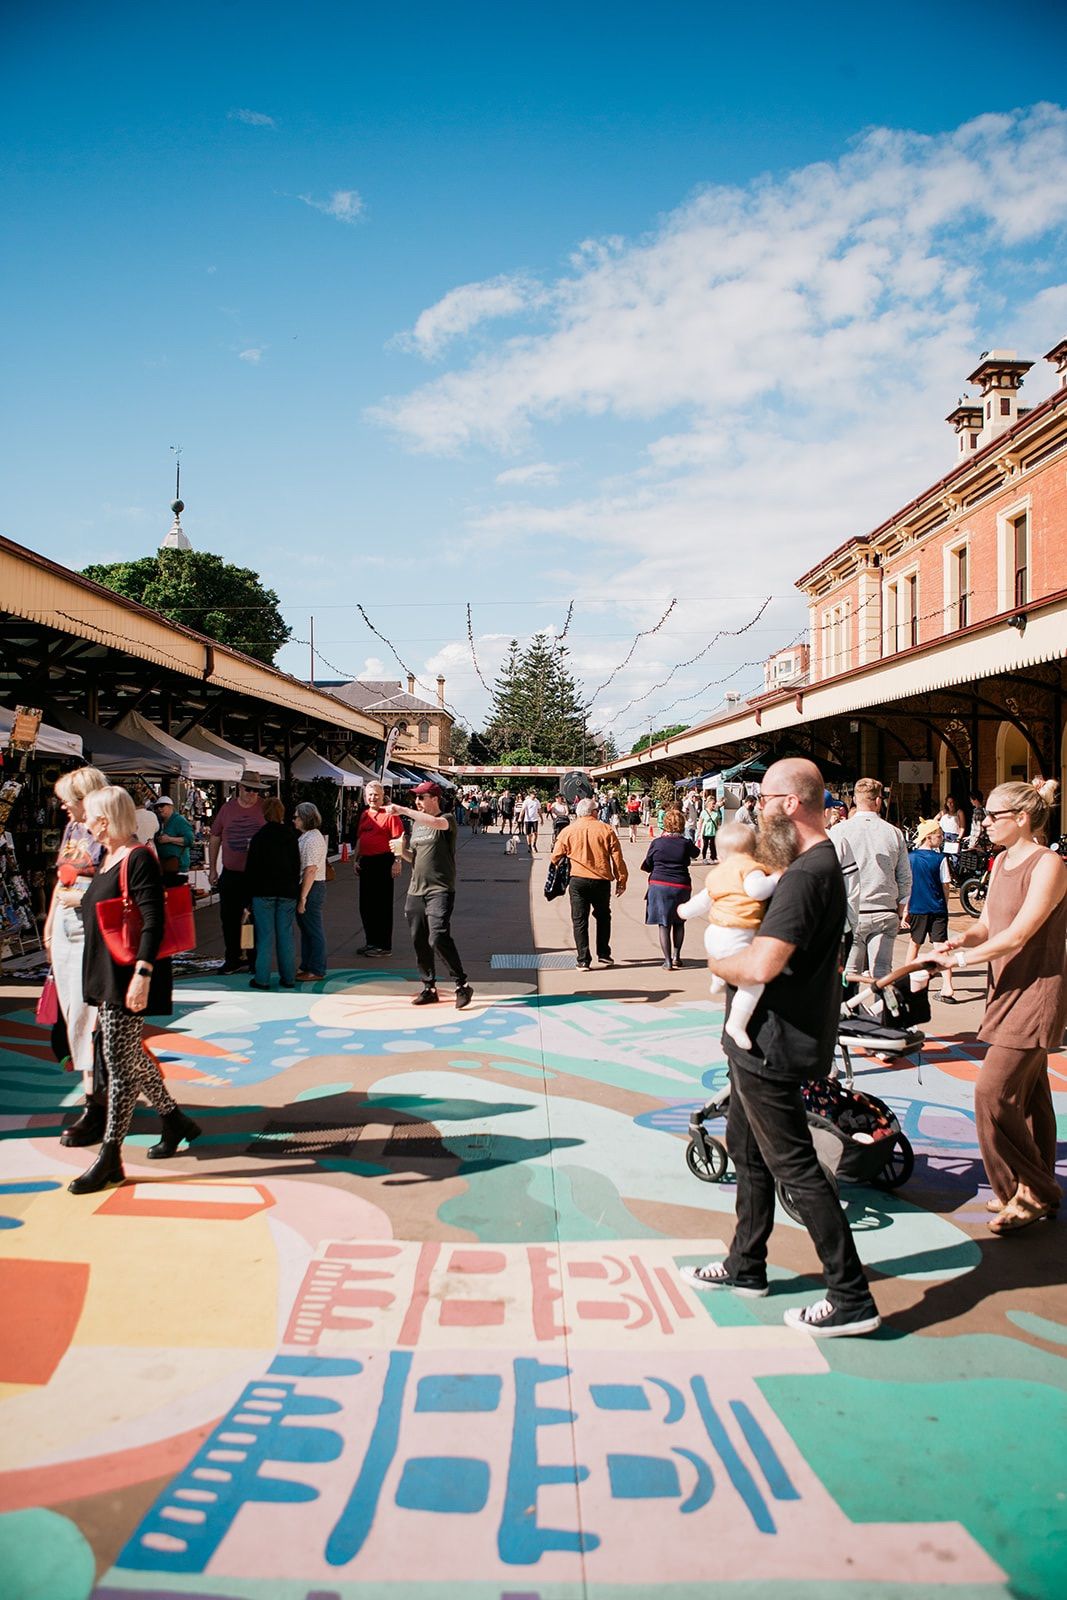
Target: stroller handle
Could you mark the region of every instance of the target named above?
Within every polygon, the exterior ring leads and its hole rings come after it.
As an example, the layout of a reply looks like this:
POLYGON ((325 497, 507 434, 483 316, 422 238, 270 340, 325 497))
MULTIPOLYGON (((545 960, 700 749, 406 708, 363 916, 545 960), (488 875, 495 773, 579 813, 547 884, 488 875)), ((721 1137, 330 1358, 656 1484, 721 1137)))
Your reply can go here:
POLYGON ((931 973, 937 969, 937 964, 929 956, 899 966, 880 979, 866 978, 857 979, 867 990, 882 991, 901 981, 917 971, 925 970, 931 973))

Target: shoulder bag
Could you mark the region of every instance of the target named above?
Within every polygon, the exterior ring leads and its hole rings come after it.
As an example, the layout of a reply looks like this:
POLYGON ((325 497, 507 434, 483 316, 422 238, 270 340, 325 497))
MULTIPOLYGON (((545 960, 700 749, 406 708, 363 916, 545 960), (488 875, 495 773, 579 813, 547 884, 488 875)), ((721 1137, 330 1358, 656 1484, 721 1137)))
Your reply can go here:
MULTIPOLYGON (((98 926, 113 960, 120 966, 134 966, 143 929, 142 914, 128 891, 128 869, 133 850, 121 862, 119 897, 97 902, 95 907, 98 926)), ((195 920, 191 888, 186 884, 164 890, 164 933, 157 955, 157 960, 194 949, 196 942, 195 920)))
POLYGON ((571 876, 571 865, 569 856, 563 855, 558 862, 550 862, 547 873, 544 889, 545 900, 551 900, 559 897, 566 891, 569 885, 571 876))

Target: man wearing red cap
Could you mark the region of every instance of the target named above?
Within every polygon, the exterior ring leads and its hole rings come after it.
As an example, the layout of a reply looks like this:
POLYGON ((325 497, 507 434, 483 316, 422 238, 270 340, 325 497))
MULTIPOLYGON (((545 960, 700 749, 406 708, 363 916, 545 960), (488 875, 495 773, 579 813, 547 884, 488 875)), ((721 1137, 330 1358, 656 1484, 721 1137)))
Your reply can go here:
POLYGON ((419 1006, 438 1002, 435 961, 438 954, 456 982, 455 1004, 458 1010, 469 1005, 473 993, 449 927, 455 899, 457 823, 454 816, 441 814, 441 788, 433 782, 424 782, 414 788, 417 810, 393 804, 386 809, 390 815, 410 818, 414 825, 409 839, 413 862, 404 911, 411 932, 417 963, 424 987, 411 1003, 419 1006))

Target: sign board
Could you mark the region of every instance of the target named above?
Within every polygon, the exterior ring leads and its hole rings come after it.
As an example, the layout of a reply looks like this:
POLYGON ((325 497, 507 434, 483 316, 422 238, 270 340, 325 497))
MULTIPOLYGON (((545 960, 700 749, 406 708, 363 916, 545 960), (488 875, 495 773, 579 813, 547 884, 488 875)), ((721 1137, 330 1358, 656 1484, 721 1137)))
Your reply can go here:
POLYGON ((922 786, 932 786, 934 777, 934 765, 932 761, 922 760, 918 761, 900 761, 898 769, 898 783, 922 786))
POLYGON ((32 752, 35 748, 42 719, 42 711, 38 709, 16 706, 8 744, 11 752, 24 753, 32 752))

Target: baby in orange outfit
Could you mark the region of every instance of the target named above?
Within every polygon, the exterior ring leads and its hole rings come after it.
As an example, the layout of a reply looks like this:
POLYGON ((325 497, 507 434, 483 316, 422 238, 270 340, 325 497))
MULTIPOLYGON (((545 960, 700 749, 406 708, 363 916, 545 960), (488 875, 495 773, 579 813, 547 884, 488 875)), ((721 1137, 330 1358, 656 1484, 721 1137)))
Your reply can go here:
MULTIPOLYGON (((716 840, 718 863, 709 871, 703 890, 678 908, 683 920, 704 915, 709 919, 704 938, 706 953, 715 960, 740 953, 748 947, 759 928, 769 900, 782 875, 756 860, 758 842, 755 830, 743 825, 729 824, 719 830, 716 840)), ((724 1030, 741 1049, 752 1048, 747 1028, 765 986, 761 984, 737 987, 724 1030)), ((713 975, 710 992, 714 995, 723 992, 725 981, 713 975)))

